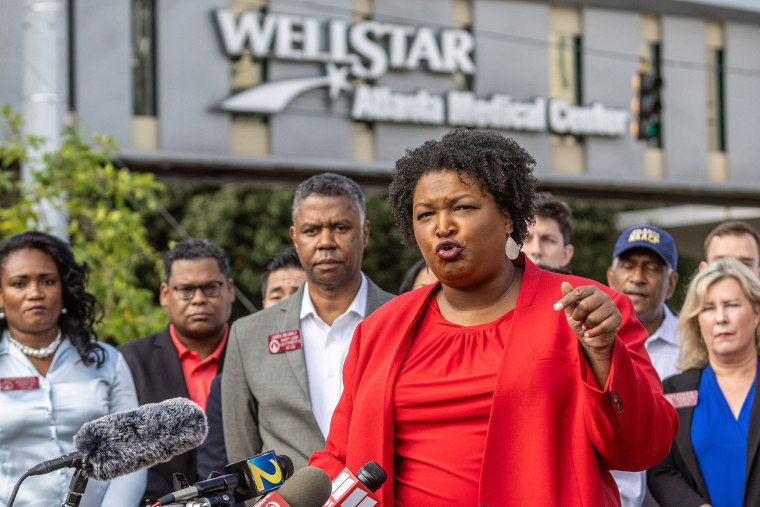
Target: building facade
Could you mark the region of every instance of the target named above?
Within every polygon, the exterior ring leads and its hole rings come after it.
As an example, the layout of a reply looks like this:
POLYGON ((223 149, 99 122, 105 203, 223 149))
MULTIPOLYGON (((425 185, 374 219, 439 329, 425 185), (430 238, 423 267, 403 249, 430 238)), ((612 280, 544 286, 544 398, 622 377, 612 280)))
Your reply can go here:
MULTIPOLYGON (((155 171, 162 178, 194 178, 209 181, 294 181, 316 171, 337 170, 369 183, 386 184, 394 161, 406 151, 457 126, 501 129, 535 156, 540 184, 565 195, 754 206, 760 204, 760 126, 760 3, 738 0, 540 1, 466 0, 69 0, 69 104, 74 125, 113 136, 120 142, 125 162, 132 168, 155 171), (659 130, 648 140, 635 139, 629 132, 633 76, 643 70, 657 72, 663 81, 659 130)), ((0 1, 0 102, 20 111, 23 100, 23 1, 0 1)))

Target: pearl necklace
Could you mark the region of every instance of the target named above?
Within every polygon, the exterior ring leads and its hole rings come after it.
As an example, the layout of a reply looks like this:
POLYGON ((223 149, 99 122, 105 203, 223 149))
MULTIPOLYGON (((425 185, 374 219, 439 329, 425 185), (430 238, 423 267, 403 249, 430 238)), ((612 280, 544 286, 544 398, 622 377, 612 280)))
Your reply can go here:
POLYGON ((23 353, 28 356, 40 359, 48 358, 54 354, 62 341, 62 333, 60 328, 58 328, 58 333, 56 337, 47 347, 38 349, 27 346, 14 339, 9 329, 5 328, 11 343, 23 353))

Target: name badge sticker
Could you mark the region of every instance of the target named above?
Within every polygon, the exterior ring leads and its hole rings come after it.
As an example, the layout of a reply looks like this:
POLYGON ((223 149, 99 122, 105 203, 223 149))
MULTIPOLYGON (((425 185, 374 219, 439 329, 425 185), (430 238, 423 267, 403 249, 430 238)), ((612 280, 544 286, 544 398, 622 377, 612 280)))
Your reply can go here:
POLYGON ((696 390, 677 392, 664 395, 667 400, 672 404, 674 408, 693 407, 697 405, 698 397, 698 391, 696 390))
POLYGON ((296 329, 297 330, 286 331, 268 336, 268 346, 270 354, 275 354, 287 352, 293 350, 302 349, 302 339, 300 330, 296 329))
POLYGON ((0 391, 33 390, 40 389, 39 378, 35 376, 29 377, 18 377, 0 378, 0 391))

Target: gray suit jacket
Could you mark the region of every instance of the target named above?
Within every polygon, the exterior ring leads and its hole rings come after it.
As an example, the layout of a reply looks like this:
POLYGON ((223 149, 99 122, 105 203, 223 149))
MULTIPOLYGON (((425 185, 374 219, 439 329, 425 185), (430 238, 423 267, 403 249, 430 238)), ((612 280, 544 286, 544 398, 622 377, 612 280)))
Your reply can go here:
MULTIPOLYGON (((300 310, 305 284, 295 294, 276 305, 235 321, 230 333, 222 378, 222 401, 224 436, 229 461, 235 462, 269 450, 289 456, 293 461, 296 470, 306 465, 312 452, 325 448, 325 440, 312 413, 304 352, 303 348, 271 355, 268 348, 268 337, 277 333, 300 329, 300 310)), ((380 289, 367 277, 368 285, 366 316, 395 296, 380 289)))

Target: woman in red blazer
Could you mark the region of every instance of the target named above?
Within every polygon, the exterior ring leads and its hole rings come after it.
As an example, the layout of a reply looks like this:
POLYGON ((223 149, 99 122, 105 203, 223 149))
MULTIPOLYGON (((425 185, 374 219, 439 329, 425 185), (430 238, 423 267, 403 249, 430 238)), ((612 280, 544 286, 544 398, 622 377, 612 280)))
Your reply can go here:
POLYGON ((384 505, 620 506, 617 488, 608 470, 643 470, 664 458, 679 427, 675 411, 663 397, 661 385, 644 349, 646 333, 637 321, 629 299, 589 280, 539 270, 518 250, 533 219, 534 159, 515 142, 498 133, 459 129, 407 153, 396 163, 389 199, 404 239, 415 240, 438 283, 401 295, 376 311, 358 326, 343 370, 344 392, 333 416, 325 450, 315 453, 309 462, 334 476, 347 465, 354 472, 370 460, 377 461, 389 475, 379 494, 384 505))

